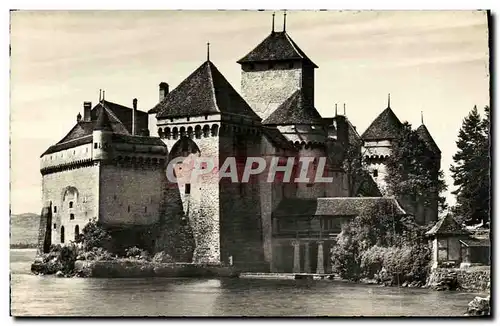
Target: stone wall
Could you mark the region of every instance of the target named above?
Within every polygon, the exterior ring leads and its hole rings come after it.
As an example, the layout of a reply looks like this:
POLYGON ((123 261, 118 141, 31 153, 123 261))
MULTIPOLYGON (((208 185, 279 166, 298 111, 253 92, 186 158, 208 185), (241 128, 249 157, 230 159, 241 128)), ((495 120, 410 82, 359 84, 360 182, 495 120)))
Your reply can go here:
POLYGON ((149 225, 158 221, 160 204, 162 199, 162 188, 164 180, 164 171, 157 166, 143 168, 130 166, 101 165, 100 184, 99 190, 100 198, 99 220, 102 222, 109 225, 149 225))
POLYGON ((432 269, 430 276, 428 278, 427 285, 431 287, 437 287, 443 279, 456 279, 458 283, 459 288, 470 291, 489 291, 490 287, 490 266, 477 266, 464 269, 454 269, 438 268, 432 269))
POLYGON ((259 64, 255 64, 252 70, 244 68, 241 75, 241 90, 242 96, 256 113, 264 120, 281 104, 293 94, 297 89, 311 87, 314 94, 314 85, 302 85, 303 82, 311 80, 311 78, 303 78, 302 68, 300 63, 295 63, 294 68, 289 68, 289 62, 276 63, 273 68, 268 68, 268 63, 259 64))
POLYGON ((61 227, 64 227, 64 237, 65 243, 69 243, 70 240, 74 240, 76 225, 80 232, 90 219, 98 216, 98 194, 99 166, 97 164, 90 166, 77 168, 54 173, 47 174, 42 177, 42 201, 45 207, 52 203, 52 232, 51 244, 61 244, 61 227), (72 201, 72 207, 69 206, 72 201))

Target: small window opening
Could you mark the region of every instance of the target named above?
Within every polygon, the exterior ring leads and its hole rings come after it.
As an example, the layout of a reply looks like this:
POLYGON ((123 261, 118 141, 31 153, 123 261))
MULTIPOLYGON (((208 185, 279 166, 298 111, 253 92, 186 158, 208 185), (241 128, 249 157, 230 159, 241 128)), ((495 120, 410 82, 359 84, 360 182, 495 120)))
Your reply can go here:
POLYGON ((128 205, 128 212, 130 212, 130 205, 128 205))
POLYGON ((191 189, 191 185, 190 184, 186 184, 185 187, 185 194, 190 194, 191 189))
POLYGON ((208 115, 205 115, 205 120, 209 119, 208 118, 208 115))
POLYGON ((97 149, 98 144, 96 143, 94 143, 94 149, 97 149))
POLYGON ((54 223, 53 226, 54 229, 58 228, 57 227, 56 223, 54 223))
POLYGON ((57 213, 57 206, 54 206, 53 208, 53 212, 56 213, 57 213))
POLYGON ((73 213, 71 213, 70 216, 70 220, 74 220, 75 218, 75 217, 73 213))
POLYGON ((376 169, 374 170, 373 171, 373 177, 378 177, 378 170, 376 169))
POLYGON ((73 203, 71 200, 69 203, 69 208, 73 208, 73 203))

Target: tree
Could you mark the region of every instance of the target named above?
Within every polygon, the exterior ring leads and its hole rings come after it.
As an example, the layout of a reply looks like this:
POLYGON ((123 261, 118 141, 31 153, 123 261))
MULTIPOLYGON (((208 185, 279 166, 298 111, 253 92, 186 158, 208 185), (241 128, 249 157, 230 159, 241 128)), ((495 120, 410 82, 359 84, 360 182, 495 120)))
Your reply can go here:
POLYGON ((81 234, 79 234, 76 240, 76 243, 82 243, 85 250, 88 251, 94 248, 104 248, 108 243, 111 239, 111 237, 105 228, 94 218, 94 219, 87 223, 83 229, 81 234))
MULTIPOLYGON (((337 244, 332 247, 331 257, 333 269, 344 279, 357 280, 364 276, 372 277, 363 266, 363 261, 367 254, 366 253, 374 250, 374 247, 385 249, 392 248, 407 248, 415 253, 423 252, 427 252, 427 242, 424 234, 425 228, 417 225, 412 216, 407 216, 399 214, 395 214, 393 204, 387 201, 380 201, 363 208, 359 216, 347 223, 343 225, 341 233, 337 237, 337 244)), ((428 260, 419 260, 419 267, 428 265, 428 260)), ((403 262, 409 266, 413 263, 413 259, 408 259, 403 262)), ((382 266, 388 265, 391 260, 387 258, 382 266)), ((402 265, 392 269, 401 268, 400 272, 405 270, 402 265)), ((397 260, 399 264, 403 260, 397 260)), ((395 265, 397 263, 391 263, 391 266, 395 265)))
POLYGON ((456 195, 456 204, 453 210, 458 219, 468 225, 472 225, 481 222, 485 223, 489 221, 490 201, 490 142, 489 138, 490 130, 490 112, 489 107, 485 107, 485 116, 482 120, 476 106, 475 106, 463 121, 461 129, 459 130, 457 144, 458 150, 453 157, 454 163, 450 168, 456 189, 452 194, 456 195))
POLYGON ((415 211, 417 210, 417 205, 422 204, 426 207, 432 207, 437 204, 442 210, 445 205, 445 198, 441 194, 447 188, 443 178, 443 172, 439 169, 440 163, 440 157, 429 148, 424 141, 408 122, 405 122, 402 127, 396 139, 393 140, 391 152, 386 164, 387 170, 386 181, 389 193, 412 204, 415 211))

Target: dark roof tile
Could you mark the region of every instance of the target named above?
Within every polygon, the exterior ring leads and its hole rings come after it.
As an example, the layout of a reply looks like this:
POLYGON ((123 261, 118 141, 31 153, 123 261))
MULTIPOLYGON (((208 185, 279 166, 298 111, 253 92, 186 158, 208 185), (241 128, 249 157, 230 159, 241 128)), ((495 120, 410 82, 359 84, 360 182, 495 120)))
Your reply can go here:
POLYGON ((304 124, 324 124, 325 121, 314 107, 310 105, 308 105, 304 99, 303 93, 301 90, 297 90, 261 123, 271 125, 281 125, 304 124))
POLYGON ((158 111, 157 118, 166 118, 190 116, 194 116, 213 113, 226 113, 246 116, 256 120, 261 120, 259 117, 236 91, 219 71, 212 62, 206 61, 173 90, 159 103, 150 111, 158 111))
POLYGON ((297 198, 282 200, 274 212, 276 217, 313 216, 358 216, 365 209, 377 203, 385 202, 393 206, 395 214, 406 214, 395 198, 387 197, 335 197, 333 198, 301 199, 297 198))
POLYGON ((317 67, 298 46, 285 31, 281 32, 273 32, 243 58, 237 61, 240 64, 244 63, 291 60, 300 60, 312 64, 316 69, 317 67))
POLYGON ((421 124, 416 130, 416 131, 421 139, 423 140, 430 151, 436 154, 440 154, 441 152, 430 133, 424 124, 421 124))
POLYGON ((363 140, 373 140, 392 139, 396 138, 400 130, 401 130, 402 124, 390 107, 388 107, 374 120, 363 134, 362 137, 363 140))

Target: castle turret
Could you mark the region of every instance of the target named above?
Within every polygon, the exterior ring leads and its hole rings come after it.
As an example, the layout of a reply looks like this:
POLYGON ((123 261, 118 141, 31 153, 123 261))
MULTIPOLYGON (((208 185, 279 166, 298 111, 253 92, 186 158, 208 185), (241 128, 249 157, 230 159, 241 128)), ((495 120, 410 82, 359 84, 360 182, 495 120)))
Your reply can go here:
POLYGON ((106 160, 110 158, 110 155, 113 130, 109 115, 105 107, 101 103, 97 117, 97 120, 94 126, 93 131, 93 156, 92 154, 94 160, 106 160))
POLYGON ((297 90, 302 89, 304 99, 310 106, 314 106, 314 69, 318 67, 306 55, 291 38, 287 33, 285 23, 281 32, 274 31, 274 18, 272 32, 256 47, 245 56, 237 61, 241 66, 241 85, 242 95, 252 108, 262 119, 266 119, 272 113, 285 101, 291 97, 297 90))
POLYGON ((390 106, 390 94, 389 94, 387 107, 370 125, 362 135, 363 145, 362 153, 368 165, 368 169, 377 185, 378 185, 382 193, 386 193, 386 186, 385 177, 387 174, 387 170, 385 164, 386 160, 391 154, 392 141, 397 137, 402 127, 402 123, 401 122, 392 110, 390 106))

